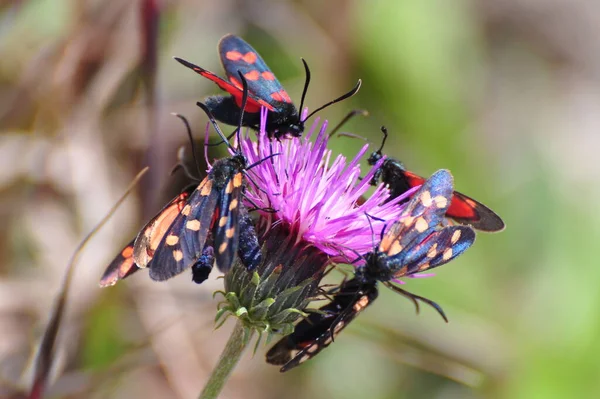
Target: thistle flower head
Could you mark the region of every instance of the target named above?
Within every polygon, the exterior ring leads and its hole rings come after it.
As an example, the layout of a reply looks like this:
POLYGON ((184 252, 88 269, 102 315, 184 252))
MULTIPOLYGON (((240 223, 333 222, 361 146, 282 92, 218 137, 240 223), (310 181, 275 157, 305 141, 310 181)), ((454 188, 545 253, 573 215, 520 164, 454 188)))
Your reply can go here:
POLYGON ((259 217, 256 225, 262 250, 262 263, 255 272, 249 273, 239 261, 225 277, 225 300, 218 315, 229 314, 234 315, 244 322, 247 328, 265 332, 289 333, 293 328, 293 323, 317 293, 319 282, 327 265, 334 262, 347 263, 372 249, 374 241, 386 222, 398 218, 404 206, 399 204, 405 197, 400 197, 386 203, 389 191, 380 185, 369 198, 363 200, 374 172, 384 162, 382 157, 361 180, 360 159, 367 153, 367 144, 349 161, 343 156, 334 157, 328 148, 327 123, 319 125, 318 118, 302 137, 293 137, 283 141, 269 140, 265 128, 267 112, 263 110, 260 130, 257 137, 247 131, 239 144, 249 166, 247 171, 246 206, 258 208, 259 217))
POLYGON ((379 160, 361 180, 360 159, 367 153, 368 145, 364 146, 350 162, 342 154, 332 158, 332 152, 328 148, 327 121, 320 126, 317 118, 311 128, 307 129, 304 136, 283 141, 268 141, 264 127, 259 131, 257 142, 248 135, 242 140, 241 147, 250 164, 256 164, 249 173, 260 189, 250 183, 247 193, 249 200, 259 208, 274 209, 273 213, 261 211, 261 221, 268 226, 280 224, 287 226, 292 234, 296 235, 298 240, 312 245, 330 257, 332 262, 345 262, 356 257, 356 253, 365 253, 372 249, 374 234, 380 233, 385 221, 395 220, 400 214, 403 207, 399 205, 406 196, 384 203, 388 196, 388 190, 381 186, 377 187, 372 195, 363 202, 359 200, 370 187, 369 183, 374 173, 386 159, 379 160), (371 215, 370 222, 366 215, 371 215), (316 135, 314 142, 310 139, 316 135))

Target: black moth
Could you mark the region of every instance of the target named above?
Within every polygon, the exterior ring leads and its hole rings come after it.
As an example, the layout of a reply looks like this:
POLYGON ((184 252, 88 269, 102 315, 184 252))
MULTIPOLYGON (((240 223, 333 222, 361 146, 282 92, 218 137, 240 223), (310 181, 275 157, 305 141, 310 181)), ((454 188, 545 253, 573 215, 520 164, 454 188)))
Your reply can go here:
MULTIPOLYGON (((214 260, 222 272, 228 272, 239 248, 240 257, 250 271, 260 263, 261 257, 258 241, 253 225, 243 204, 243 195, 245 184, 245 171, 247 167, 247 160, 238 150, 233 156, 216 161, 205 179, 201 181, 195 189, 186 191, 186 197, 171 203, 165 208, 143 228, 134 241, 132 254, 133 260, 138 267, 149 267, 151 279, 162 281, 172 277, 192 266, 193 281, 200 283, 208 277, 214 260)), ((219 135, 230 145, 209 112, 207 113, 219 135)), ((247 94, 247 87, 243 93, 247 94)))

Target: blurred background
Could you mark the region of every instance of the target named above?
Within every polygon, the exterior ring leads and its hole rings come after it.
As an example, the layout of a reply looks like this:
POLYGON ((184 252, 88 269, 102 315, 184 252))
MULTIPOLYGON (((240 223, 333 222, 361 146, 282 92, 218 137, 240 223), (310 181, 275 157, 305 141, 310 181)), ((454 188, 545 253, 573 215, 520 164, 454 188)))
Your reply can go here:
MULTIPOLYGON (((88 245, 77 267, 57 345, 49 397, 192 398, 198 395, 224 345, 233 321, 214 332, 216 302, 210 295, 223 284, 213 277, 199 287, 186 274, 158 285, 142 272, 112 288, 99 289, 97 283, 105 267, 182 182, 181 175, 169 176, 179 146, 188 144, 183 125, 170 112, 186 114, 200 139, 207 121, 194 102, 219 91, 216 86, 170 59, 179 56, 224 76, 215 45, 227 32, 241 35, 259 51, 298 106, 304 80, 300 56, 308 60, 313 76, 306 103, 312 110, 349 89, 361 77, 364 85, 358 95, 321 113, 334 124, 353 108, 367 108, 371 116, 352 120, 344 129, 379 143, 382 123, 392 133, 384 152, 404 161, 409 169, 426 176, 441 167, 453 171, 457 189, 487 204, 504 218, 508 228, 500 234, 479 234, 477 244, 456 262, 437 270, 437 277, 410 281, 410 290, 440 303, 451 320, 446 325, 430 307, 417 316, 411 303, 382 287, 380 299, 344 331, 329 349, 299 368, 283 375, 264 361, 265 347, 246 354, 223 393, 222 398, 596 398, 600 392, 600 267, 592 249, 600 240, 600 217, 594 208, 600 199, 600 165, 598 159, 600 116, 600 2, 580 0, 453 0, 295 1, 107 0, 0 0, 0 396, 7 397, 27 389, 31 380, 31 360, 46 325, 67 264, 77 244, 108 211, 143 165, 152 169, 104 229, 88 245)), ((352 157, 363 142, 343 136, 332 141, 334 150, 352 157)))

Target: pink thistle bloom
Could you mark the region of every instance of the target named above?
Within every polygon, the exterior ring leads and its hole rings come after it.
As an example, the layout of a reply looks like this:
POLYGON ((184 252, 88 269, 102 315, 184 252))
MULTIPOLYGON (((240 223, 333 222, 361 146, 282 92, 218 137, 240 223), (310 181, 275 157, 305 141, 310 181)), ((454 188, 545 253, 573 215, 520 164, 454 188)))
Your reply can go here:
POLYGON ((327 123, 319 124, 318 118, 302 137, 294 137, 281 141, 269 140, 265 129, 267 112, 264 108, 261 112, 261 127, 256 137, 248 131, 240 139, 240 152, 247 158, 245 204, 250 209, 256 209, 259 214, 256 229, 263 259, 252 273, 248 273, 245 265, 238 261, 226 275, 224 280, 226 305, 221 307, 218 316, 229 313, 241 319, 245 326, 262 332, 288 334, 294 330, 293 324, 308 305, 318 295, 319 283, 328 264, 335 263, 352 263, 355 267, 365 263, 364 255, 374 251, 385 227, 403 217, 404 201, 416 191, 419 186, 386 203, 389 198, 389 190, 382 184, 376 187, 371 195, 366 195, 371 188, 370 181, 385 160, 385 156, 369 169, 362 179, 359 161, 367 153, 368 145, 363 146, 350 160, 341 155, 334 156, 327 146, 329 137, 326 133, 327 123))
POLYGON ((388 190, 380 184, 364 202, 360 199, 370 187, 369 183, 374 173, 383 163, 384 159, 379 160, 361 180, 360 159, 367 153, 368 145, 364 146, 350 162, 342 154, 332 159, 332 151, 327 149, 328 137, 326 133, 327 121, 320 126, 318 117, 303 137, 279 141, 269 141, 265 129, 266 113, 263 109, 261 128, 256 142, 247 133, 241 142, 242 153, 248 158, 248 164, 257 164, 248 171, 251 178, 261 189, 250 183, 246 192, 249 202, 260 208, 271 208, 274 212, 261 211, 261 223, 269 228, 280 224, 287 226, 291 234, 295 234, 298 242, 302 241, 313 246, 329 256, 332 262, 348 262, 372 250, 384 225, 398 219, 404 206, 398 204, 411 195, 414 190, 387 203, 388 190), (310 140, 316 131, 316 138, 314 142, 310 140))

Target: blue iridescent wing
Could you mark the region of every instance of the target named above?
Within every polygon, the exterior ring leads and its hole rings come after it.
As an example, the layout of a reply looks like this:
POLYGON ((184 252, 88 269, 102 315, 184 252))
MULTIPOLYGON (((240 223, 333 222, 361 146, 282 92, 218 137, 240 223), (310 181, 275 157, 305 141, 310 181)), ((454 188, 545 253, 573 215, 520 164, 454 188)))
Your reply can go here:
POLYGON ((223 190, 219 194, 219 200, 216 208, 215 219, 213 230, 216 263, 220 271, 225 273, 230 269, 237 252, 239 243, 239 228, 238 224, 242 197, 243 181, 243 172, 238 172, 226 182, 223 190))
MULTIPOLYGON (((436 226, 442 224, 446 211, 450 205, 453 189, 453 178, 448 170, 439 170, 431 176, 411 198, 398 221, 394 223, 384 235, 379 246, 379 251, 390 257, 400 257, 404 254, 403 250, 421 242, 435 230, 436 226)), ((402 263, 401 258, 397 261, 402 263)))
POLYGON ((249 93, 253 96, 265 101, 276 109, 282 108, 282 104, 292 104, 291 99, 280 83, 257 52, 249 44, 239 37, 230 34, 225 36, 220 40, 218 48, 221 60, 227 76, 230 82, 241 89, 242 85, 239 81, 238 71, 242 73, 247 81, 248 85, 249 93))
POLYGON ((239 213, 239 242, 238 255, 248 271, 253 271, 262 262, 262 256, 261 249, 253 222, 248 213, 248 211, 245 206, 241 202, 239 213))
POLYGON ((432 233, 422 242, 414 246, 406 248, 401 255, 402 267, 394 273, 394 278, 399 278, 416 273, 422 272, 442 265, 457 257, 466 251, 473 243, 475 239, 475 233, 473 229, 467 226, 450 226, 441 229, 432 233))
POLYGON ((193 264, 191 268, 192 272, 192 281, 198 284, 200 284, 206 280, 212 270, 214 262, 214 250, 212 245, 212 241, 209 236, 206 241, 202 254, 196 263, 193 264))
MULTIPOLYGON (((189 198, 186 204, 175 218, 158 245, 149 266, 151 278, 158 281, 166 280, 180 273, 194 264, 201 256, 207 236, 212 225, 213 218, 219 195, 219 191, 213 188, 213 181, 208 176, 199 185, 189 198)), ((139 244, 137 238, 134 248, 139 244)))

